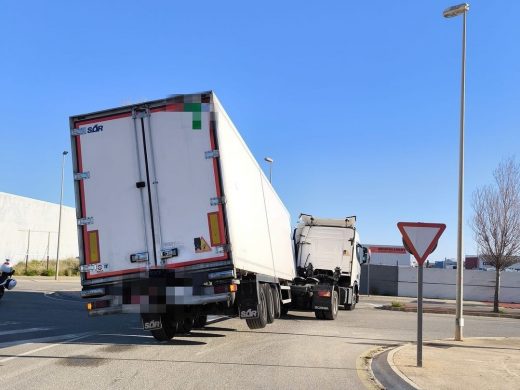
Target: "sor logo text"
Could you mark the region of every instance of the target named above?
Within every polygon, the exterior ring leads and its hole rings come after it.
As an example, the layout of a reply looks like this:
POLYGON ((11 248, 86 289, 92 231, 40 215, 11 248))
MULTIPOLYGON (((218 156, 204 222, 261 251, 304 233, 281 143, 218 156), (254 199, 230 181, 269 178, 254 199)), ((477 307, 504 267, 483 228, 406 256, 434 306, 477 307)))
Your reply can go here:
POLYGON ((103 131, 103 125, 95 124, 97 125, 92 126, 87 128, 87 133, 94 133, 103 131))
POLYGON ((247 311, 241 311, 240 313, 240 317, 243 318, 256 318, 258 317, 258 313, 257 310, 248 309, 247 311))
POLYGON ((144 324, 144 329, 147 330, 161 329, 162 327, 162 325, 160 321, 154 320, 150 320, 152 321, 146 322, 144 324))

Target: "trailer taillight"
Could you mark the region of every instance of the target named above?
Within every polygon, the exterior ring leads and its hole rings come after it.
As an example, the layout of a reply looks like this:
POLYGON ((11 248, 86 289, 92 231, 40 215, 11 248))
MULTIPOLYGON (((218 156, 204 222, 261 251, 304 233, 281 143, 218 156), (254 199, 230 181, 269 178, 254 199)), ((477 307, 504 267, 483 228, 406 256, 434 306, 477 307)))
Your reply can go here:
POLYGON ((215 285, 214 288, 214 293, 216 294, 220 294, 230 292, 236 292, 237 290, 237 285, 235 284, 221 284, 219 285, 215 285))
POLYGON ((88 311, 90 311, 96 309, 105 308, 110 306, 110 300, 102 300, 98 301, 88 302, 86 306, 88 311))
POLYGON ((318 296, 321 297, 331 297, 331 291, 329 290, 319 290, 318 292, 318 296))

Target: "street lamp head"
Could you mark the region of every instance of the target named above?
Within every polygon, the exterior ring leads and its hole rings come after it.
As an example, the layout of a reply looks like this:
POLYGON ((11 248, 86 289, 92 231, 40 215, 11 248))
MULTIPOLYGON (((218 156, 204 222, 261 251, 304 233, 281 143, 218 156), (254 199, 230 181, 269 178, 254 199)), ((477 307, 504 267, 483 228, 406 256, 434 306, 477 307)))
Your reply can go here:
POLYGON ((469 4, 467 3, 464 3, 450 7, 445 10, 444 9, 443 15, 444 17, 449 18, 457 16, 469 11, 469 4))
POLYGON ((68 151, 63 151, 63 153, 62 153, 64 156, 68 154, 68 151))
POLYGON ((274 160, 273 159, 269 157, 265 157, 264 160, 269 163, 273 163, 274 160))

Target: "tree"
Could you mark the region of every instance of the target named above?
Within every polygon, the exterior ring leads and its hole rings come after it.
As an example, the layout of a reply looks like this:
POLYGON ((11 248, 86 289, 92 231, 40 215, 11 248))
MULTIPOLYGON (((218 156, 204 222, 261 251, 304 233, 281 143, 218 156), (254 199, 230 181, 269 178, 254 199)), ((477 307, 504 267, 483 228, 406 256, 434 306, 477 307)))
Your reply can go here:
POLYGON ((511 157, 501 162, 494 172, 495 184, 477 188, 473 194, 473 205, 474 214, 471 224, 474 232, 480 258, 495 268, 495 277, 494 312, 499 312, 500 272, 519 261, 520 243, 520 165, 511 157))

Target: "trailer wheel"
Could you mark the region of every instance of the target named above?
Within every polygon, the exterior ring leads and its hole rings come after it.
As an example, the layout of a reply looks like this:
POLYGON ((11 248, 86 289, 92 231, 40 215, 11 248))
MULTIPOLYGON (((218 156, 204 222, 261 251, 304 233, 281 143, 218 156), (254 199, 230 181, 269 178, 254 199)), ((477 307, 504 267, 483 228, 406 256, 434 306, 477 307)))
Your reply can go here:
POLYGON ((257 329, 264 328, 267 323, 267 309, 265 292, 264 288, 259 288, 258 292, 259 294, 258 298, 259 298, 258 310, 259 317, 251 319, 246 319, 247 326, 251 329, 257 329))
POLYGON ((204 328, 207 323, 207 315, 200 315, 196 317, 193 323, 193 328, 197 329, 204 328))
POLYGON ((193 328, 194 322, 193 318, 186 318, 183 320, 178 322, 178 332, 181 333, 187 333, 191 332, 192 328, 193 328))
POLYGON ((151 333, 154 338, 159 341, 166 341, 170 340, 174 337, 177 330, 177 322, 168 318, 168 317, 163 315, 161 317, 162 329, 151 330, 151 333))
POLYGON ((267 323, 271 324, 272 323, 273 323, 275 319, 275 315, 274 302, 273 292, 270 285, 266 283, 266 284, 262 285, 265 290, 266 301, 267 313, 267 323))
POLYGON ((281 306, 280 297, 278 289, 276 285, 271 285, 273 298, 274 308, 274 318, 276 318, 277 319, 281 317, 281 306))
POLYGON ((331 320, 335 320, 337 316, 338 310, 338 293, 334 289, 331 302, 331 306, 330 310, 323 311, 323 313, 324 319, 331 320))

